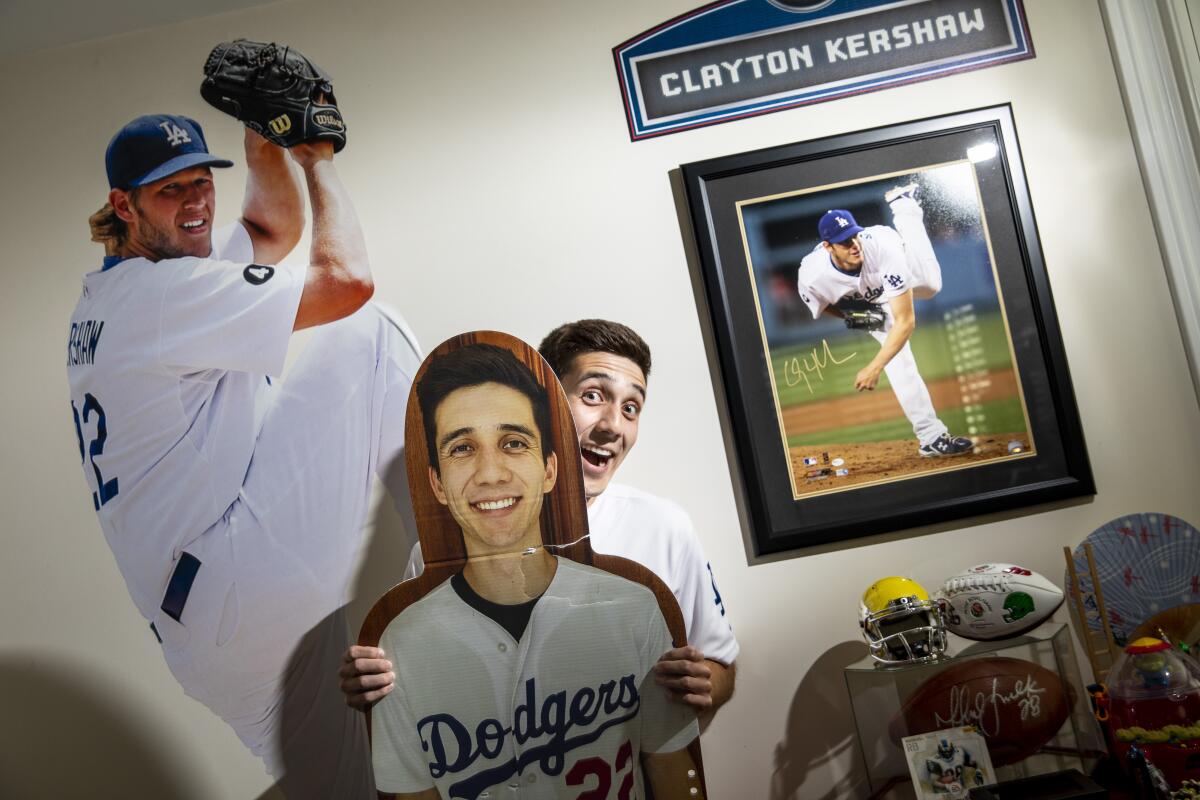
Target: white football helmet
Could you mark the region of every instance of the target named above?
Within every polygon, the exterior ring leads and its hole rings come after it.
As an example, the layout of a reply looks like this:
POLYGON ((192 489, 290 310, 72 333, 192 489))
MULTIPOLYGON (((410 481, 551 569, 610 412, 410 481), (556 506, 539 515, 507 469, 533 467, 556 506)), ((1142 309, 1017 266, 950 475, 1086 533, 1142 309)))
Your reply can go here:
POLYGON ((947 640, 940 609, 920 584, 908 578, 892 576, 881 579, 872 584, 863 595, 860 610, 860 626, 873 658, 877 661, 886 664, 922 663, 938 659, 945 651, 947 640))

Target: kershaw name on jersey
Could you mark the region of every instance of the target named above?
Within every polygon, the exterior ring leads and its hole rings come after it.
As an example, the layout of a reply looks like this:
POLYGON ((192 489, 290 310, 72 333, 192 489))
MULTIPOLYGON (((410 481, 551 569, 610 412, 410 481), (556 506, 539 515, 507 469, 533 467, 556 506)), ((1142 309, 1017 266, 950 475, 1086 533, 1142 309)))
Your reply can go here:
POLYGON ((105 322, 90 319, 78 322, 73 322, 70 327, 67 346, 67 366, 73 366, 94 364, 96 351, 105 322))

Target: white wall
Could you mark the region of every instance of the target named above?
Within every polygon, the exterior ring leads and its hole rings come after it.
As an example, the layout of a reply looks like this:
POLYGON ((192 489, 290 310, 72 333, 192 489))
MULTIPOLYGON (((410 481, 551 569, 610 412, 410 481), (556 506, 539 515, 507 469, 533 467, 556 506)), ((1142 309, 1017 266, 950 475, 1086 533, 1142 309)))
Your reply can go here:
MULTIPOLYGON (((239 153, 241 131, 197 96, 201 65, 212 43, 239 35, 292 42, 332 71, 350 127, 350 146, 337 163, 364 220, 381 298, 402 309, 427 347, 464 329, 496 327, 534 341, 560 321, 592 315, 622 320, 642 332, 655 351, 655 368, 640 442, 622 478, 682 503, 695 518, 743 647, 737 695, 702 740, 713 798, 863 797, 866 789, 855 775, 841 666, 859 656, 855 618, 859 595, 873 579, 898 572, 932 585, 954 570, 982 560, 1015 560, 1058 579, 1063 549, 1119 513, 1160 510, 1200 523, 1200 420, 1098 11, 1091 0, 1027 0, 1037 59, 633 144, 628 139, 610 50, 614 44, 696 5, 686 0, 489 3, 350 2, 338 7, 302 0, 2 61, 7 103, 0 121, 4 259, 0 272, 0 355, 7 377, 0 395, 4 556, 0 562, 0 795, 76 795, 90 785, 102 796, 254 797, 270 783, 228 728, 179 690, 127 595, 88 501, 68 408, 62 346, 81 277, 102 255, 87 237, 86 217, 104 200, 103 148, 112 132, 135 114, 167 110, 199 117, 216 152, 239 153), (693 160, 1002 102, 1011 101, 1098 489, 1095 500, 1027 510, 872 538, 748 567, 668 171, 693 160)), ((404 545, 395 534, 374 541, 375 560, 356 586, 368 603, 400 572, 404 545)), ((244 170, 219 175, 219 201, 228 219, 237 209, 244 170)), ((396 530, 382 510, 381 534, 396 530)))

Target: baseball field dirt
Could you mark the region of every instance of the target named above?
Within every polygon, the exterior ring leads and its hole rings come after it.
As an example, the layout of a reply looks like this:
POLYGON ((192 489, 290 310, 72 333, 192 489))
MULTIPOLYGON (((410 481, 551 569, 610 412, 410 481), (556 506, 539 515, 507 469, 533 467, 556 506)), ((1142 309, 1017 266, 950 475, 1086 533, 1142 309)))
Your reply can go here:
POLYGON ((1002 433, 976 437, 977 441, 971 452, 951 457, 922 457, 918 454, 916 441, 912 439, 871 443, 802 445, 790 449, 790 457, 796 481, 796 494, 801 496, 910 477, 924 473, 977 464, 994 459, 1010 457, 1009 444, 1017 442, 1024 452, 1028 452, 1028 435, 1021 432, 1008 434, 1002 433), (805 465, 804 458, 815 459, 817 464, 805 465), (845 475, 837 474, 839 470, 845 471, 845 475))

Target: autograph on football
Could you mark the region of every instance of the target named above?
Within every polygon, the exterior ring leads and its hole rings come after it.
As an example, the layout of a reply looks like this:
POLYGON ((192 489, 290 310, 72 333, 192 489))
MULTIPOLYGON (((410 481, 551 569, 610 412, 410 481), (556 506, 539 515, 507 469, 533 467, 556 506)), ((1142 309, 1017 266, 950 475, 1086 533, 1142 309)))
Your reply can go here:
POLYGON ((1025 681, 1016 681, 1010 694, 997 691, 997 679, 993 679, 991 693, 977 692, 971 698, 963 686, 951 689, 949 717, 944 717, 935 712, 935 722, 941 727, 952 727, 975 724, 985 736, 996 736, 1000 731, 1000 708, 1014 702, 1018 704, 1020 720, 1041 717, 1041 696, 1046 690, 1038 686, 1030 675, 1025 681))
POLYGON ((833 355, 827 341, 823 338, 820 352, 814 346, 811 359, 806 355, 792 357, 784 360, 783 367, 785 384, 790 388, 803 382, 811 395, 813 391, 809 375, 815 372, 819 381, 824 381, 823 371, 830 364, 841 365, 856 357, 857 352, 852 353, 840 360, 833 355))

